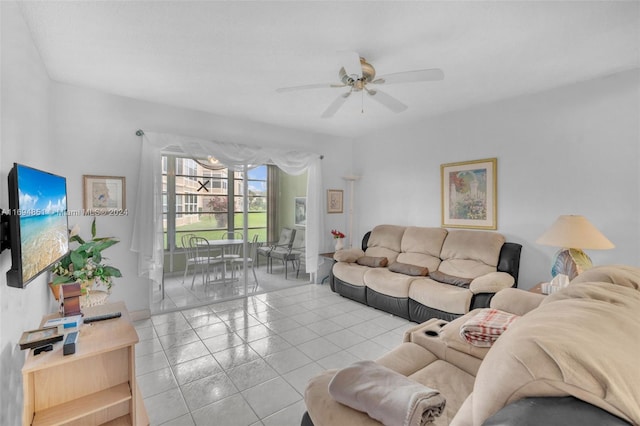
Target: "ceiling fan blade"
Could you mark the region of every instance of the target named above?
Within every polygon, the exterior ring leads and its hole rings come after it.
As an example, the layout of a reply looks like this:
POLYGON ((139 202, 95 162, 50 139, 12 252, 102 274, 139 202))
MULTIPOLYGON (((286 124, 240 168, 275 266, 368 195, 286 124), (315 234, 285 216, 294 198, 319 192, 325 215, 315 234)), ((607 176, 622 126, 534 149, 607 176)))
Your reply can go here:
POLYGON ((367 90, 367 93, 375 100, 392 111, 398 113, 405 111, 409 107, 392 96, 378 90, 367 90))
POLYGON ((429 81, 436 81, 444 79, 444 72, 440 69, 425 69, 423 70, 419 70, 394 73, 381 76, 373 81, 374 84, 384 84, 407 83, 429 81))
POLYGON ((360 57, 358 53, 353 51, 338 51, 339 58, 341 62, 341 64, 345 70, 347 75, 354 78, 356 80, 362 77, 362 66, 360 61, 360 57))
POLYGON ((329 118, 333 116, 338 110, 346 101, 351 94, 351 90, 349 92, 339 95, 329 106, 323 113, 320 118, 329 118))
POLYGON ((322 83, 318 84, 313 84, 297 86, 278 88, 277 87, 276 92, 280 93, 287 92, 303 90, 323 88, 330 88, 345 87, 345 84, 322 83))

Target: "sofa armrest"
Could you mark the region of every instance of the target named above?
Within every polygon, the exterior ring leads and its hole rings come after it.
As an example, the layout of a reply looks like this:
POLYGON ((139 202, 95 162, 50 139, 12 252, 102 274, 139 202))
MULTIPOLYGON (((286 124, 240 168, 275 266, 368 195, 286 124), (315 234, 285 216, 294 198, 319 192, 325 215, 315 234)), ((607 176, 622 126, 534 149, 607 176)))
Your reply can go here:
POLYGON ((552 426, 629 426, 627 422, 597 407, 573 397, 529 397, 517 401, 506 406, 484 422, 482 426, 535 426, 539 425, 552 426))
POLYGON ((356 262, 359 258, 364 256, 364 252, 360 249, 356 248, 347 249, 339 250, 335 252, 333 257, 335 261, 342 262, 352 263, 356 262))
POLYGON ((545 295, 534 293, 519 289, 513 288, 507 288, 496 293, 491 300, 490 307, 521 316, 538 307, 545 298, 545 295))
POLYGON ((476 278, 471 282, 469 288, 474 294, 487 293, 496 293, 504 289, 512 287, 515 282, 514 277, 505 272, 492 272, 476 278))

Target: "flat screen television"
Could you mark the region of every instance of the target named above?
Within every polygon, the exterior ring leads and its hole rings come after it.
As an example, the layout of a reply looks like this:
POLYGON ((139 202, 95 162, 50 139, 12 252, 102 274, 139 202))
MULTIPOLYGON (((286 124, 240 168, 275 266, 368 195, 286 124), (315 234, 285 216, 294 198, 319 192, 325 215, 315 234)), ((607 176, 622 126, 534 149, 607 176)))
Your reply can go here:
POLYGON ((66 178, 19 164, 15 163, 8 176, 9 212, 9 232, 12 263, 12 267, 7 273, 7 285, 14 287, 23 288, 36 277, 49 268, 69 252, 69 236, 68 231, 66 178))

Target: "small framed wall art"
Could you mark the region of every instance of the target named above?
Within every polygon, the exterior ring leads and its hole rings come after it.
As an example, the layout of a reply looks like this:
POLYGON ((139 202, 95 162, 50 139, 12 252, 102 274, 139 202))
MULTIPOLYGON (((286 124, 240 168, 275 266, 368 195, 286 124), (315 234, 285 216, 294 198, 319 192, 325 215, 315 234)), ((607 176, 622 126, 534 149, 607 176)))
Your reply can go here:
POLYGON ((497 158, 485 159, 445 164, 441 165, 441 197, 442 227, 450 227, 484 229, 497 229, 497 158))
POLYGON ((327 192, 327 213, 331 214, 332 213, 343 213, 343 190, 329 189, 327 192))
POLYGON ((83 175, 83 204, 84 208, 89 214, 96 215, 122 214, 126 208, 126 192, 125 177, 105 176, 83 175))

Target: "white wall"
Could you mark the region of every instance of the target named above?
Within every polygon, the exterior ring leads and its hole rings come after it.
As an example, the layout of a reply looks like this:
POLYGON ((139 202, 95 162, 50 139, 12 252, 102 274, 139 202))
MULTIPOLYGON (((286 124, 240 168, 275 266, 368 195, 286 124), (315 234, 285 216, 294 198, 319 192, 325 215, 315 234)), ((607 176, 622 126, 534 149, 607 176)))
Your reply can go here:
MULTIPOLYGON (((135 203, 141 143, 135 132, 138 128, 149 131, 182 134, 209 139, 238 142, 252 145, 273 146, 324 153, 323 174, 326 178, 323 186, 332 185, 335 180, 334 170, 345 173, 347 165, 351 163, 350 152, 350 141, 338 138, 289 130, 261 124, 237 120, 106 94, 93 90, 52 82, 52 133, 61 156, 65 158, 64 174, 68 179, 68 205, 70 210, 82 209, 82 175, 89 174, 115 176, 125 176, 127 185, 127 205, 130 216, 118 217, 100 217, 97 222, 99 235, 110 235, 120 239, 121 243, 105 252, 113 264, 121 269, 125 278, 116 280, 111 298, 115 300, 125 300, 130 311, 149 308, 147 280, 137 277, 137 259, 129 250, 133 225, 132 209, 135 203)), ((88 231, 91 218, 70 217, 70 225, 79 222, 84 233, 88 231)), ((330 247, 331 239, 327 229, 325 244, 330 247)))
POLYGON ((440 164, 493 157, 498 157, 498 231, 506 235, 507 240, 523 244, 519 287, 528 288, 541 281, 550 279, 550 263, 556 248, 537 245, 535 241, 560 214, 583 214, 617 246, 609 251, 587 251, 595 264, 618 263, 638 265, 640 258, 640 183, 638 177, 640 134, 640 94, 638 69, 608 77, 496 103, 488 104, 424 120, 411 126, 393 128, 356 140, 354 144, 354 170, 364 177, 356 183, 357 227, 360 237, 378 223, 389 223, 402 225, 441 226, 440 164))
MULTIPOLYGON (((7 175, 14 162, 23 163, 54 172, 61 170, 50 162, 54 149, 49 130, 49 79, 38 53, 33 45, 28 31, 15 4, 3 2, 1 10, 2 43, 1 54, 1 113, 0 154, 0 208, 8 209, 7 184, 7 175)), ((42 314, 54 309, 46 284, 46 276, 37 277, 25 290, 7 287, 5 274, 11 267, 10 250, 4 250, 0 256, 0 384, 2 382, 0 420, 1 425, 19 424, 22 406, 21 372, 24 356, 17 343, 23 331, 38 327, 42 314)))
MULTIPOLYGON (((15 161, 67 177, 69 210, 82 209, 82 174, 121 176, 126 177, 126 201, 130 216, 98 218, 98 234, 118 237, 122 241, 105 252, 111 263, 122 270, 124 277, 116 280, 110 300, 124 300, 130 312, 149 308, 149 281, 137 277, 137 257, 129 250, 141 144, 135 133, 137 129, 186 135, 230 142, 314 151, 326 155, 323 163, 324 187, 336 187, 340 176, 346 173, 351 162, 350 140, 296 131, 121 97, 50 81, 18 8, 13 2, 0 2, 2 18, 1 56, 2 62, 2 127, 0 153, 0 207, 8 208, 6 185, 7 173, 15 161)), ((38 327, 42 315, 55 310, 55 303, 49 293, 46 274, 36 278, 25 290, 7 287, 5 273, 11 267, 10 252, 6 249, 0 256, 0 381, 3 387, 1 395, 0 425, 20 424, 22 401, 21 370, 25 353, 19 350, 17 343, 22 331, 38 327)), ((69 225, 80 223, 82 236, 88 236, 91 217, 69 217, 69 225)), ((330 246, 329 223, 326 245, 330 246)))

